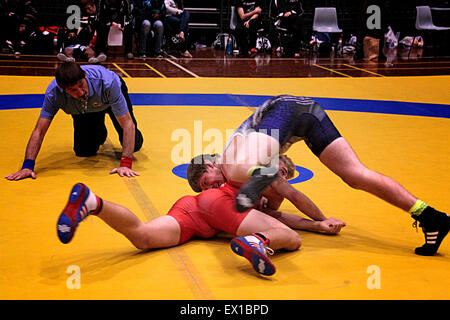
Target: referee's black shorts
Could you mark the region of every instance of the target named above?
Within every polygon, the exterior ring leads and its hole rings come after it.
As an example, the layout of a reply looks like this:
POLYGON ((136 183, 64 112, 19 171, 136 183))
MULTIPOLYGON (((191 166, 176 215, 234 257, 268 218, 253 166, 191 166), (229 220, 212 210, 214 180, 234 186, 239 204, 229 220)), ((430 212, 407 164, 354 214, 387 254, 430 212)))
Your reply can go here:
MULTIPOLYGON (((82 157, 95 156, 99 148, 105 141, 107 137, 107 130, 105 124, 105 114, 108 114, 118 134, 121 145, 123 144, 123 130, 112 111, 110 106, 108 109, 98 112, 73 115, 72 114, 74 131, 74 151, 77 156, 82 157)), ((121 84, 121 90, 126 100, 128 109, 133 122, 135 125, 135 142, 134 153, 142 148, 143 138, 142 134, 137 127, 137 122, 134 115, 132 105, 128 93, 128 89, 122 78, 120 78, 121 84)))

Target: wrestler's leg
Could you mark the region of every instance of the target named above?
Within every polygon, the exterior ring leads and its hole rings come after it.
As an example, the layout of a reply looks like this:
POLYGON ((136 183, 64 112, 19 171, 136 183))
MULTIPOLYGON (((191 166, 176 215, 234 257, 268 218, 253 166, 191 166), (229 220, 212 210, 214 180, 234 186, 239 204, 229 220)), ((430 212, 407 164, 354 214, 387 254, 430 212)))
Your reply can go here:
POLYGON ((166 215, 161 216, 144 223, 133 213, 128 209, 120 205, 104 200, 102 211, 97 215, 116 231, 122 234, 135 245, 137 249, 145 250, 149 249, 169 247, 178 245, 180 236, 180 227, 178 223, 173 217, 166 215))
POLYGON ((258 132, 251 132, 245 136, 237 135, 228 145, 222 158, 222 171, 228 182, 237 186, 243 184, 236 198, 236 208, 239 212, 243 212, 253 207, 260 197, 262 193, 277 177, 279 153, 279 144, 278 140, 267 134, 258 132))
POLYGON ((244 136, 242 135, 235 135, 232 140, 228 143, 227 147, 222 156, 222 170, 227 180, 236 183, 246 183, 251 175, 248 171, 257 166, 271 166, 275 167, 278 163, 279 148, 279 144, 278 140, 266 134, 258 132, 251 132, 244 136))
POLYGON ((252 209, 241 223, 236 232, 236 236, 246 236, 255 233, 263 234, 266 238, 270 240, 270 247, 275 250, 279 249, 292 250, 297 250, 301 245, 301 238, 297 232, 291 229, 281 222, 274 218, 257 210, 252 209))
POLYGON ((320 155, 319 159, 332 171, 340 177, 353 188, 364 190, 410 213, 413 219, 419 222, 425 237, 425 244, 421 247, 416 248, 415 253, 419 255, 423 255, 430 256, 436 253, 442 241, 448 233, 450 229, 450 218, 446 213, 438 211, 415 197, 396 181, 388 177, 367 168, 361 163, 347 141, 343 138, 338 138, 328 145, 320 155))
POLYGON ((279 249, 296 250, 301 244, 301 239, 297 232, 291 229, 284 224, 273 217, 265 214, 255 209, 250 209, 243 213, 237 212, 235 208, 235 200, 234 196, 235 188, 226 185, 220 188, 207 190, 198 195, 197 202, 201 219, 216 230, 220 230, 239 237, 250 235, 257 232, 265 235, 275 247, 272 249, 279 249))
POLYGON ((267 253, 272 254, 274 249, 278 249, 295 250, 299 248, 301 244, 300 236, 294 231, 274 218, 256 210, 252 209, 242 221, 236 232, 238 236, 233 239, 230 244, 232 251, 238 255, 242 256, 247 259, 258 273, 265 275, 271 275, 275 273, 275 267, 268 257, 267 253))
POLYGON ((397 182, 391 178, 369 169, 363 165, 347 141, 342 137, 335 140, 328 145, 319 156, 320 161, 327 166, 330 170, 336 174, 346 183, 353 188, 362 190, 370 193, 386 201, 395 206, 407 211, 414 205, 417 199, 402 186, 397 182))
POLYGON ((57 231, 59 239, 65 244, 71 241, 80 223, 90 215, 95 215, 100 218, 116 231, 122 234, 134 244, 137 248, 142 250, 174 246, 179 243, 180 233, 180 227, 177 221, 173 217, 167 216, 162 216, 145 223, 144 223, 133 213, 125 207, 102 199, 96 195, 85 185, 81 183, 77 183, 72 187, 67 204, 59 216, 57 224, 57 231))
MULTIPOLYGON (((305 141, 314 154, 333 172, 339 176, 346 183, 353 188, 363 190, 372 194, 406 211, 408 211, 413 205, 418 200, 397 182, 390 178, 372 170, 363 165, 350 145, 341 135, 328 116, 319 104, 315 103, 311 105, 311 112, 301 114, 298 118, 295 134, 301 137, 305 137, 305 141)), ((303 111, 301 106, 298 106, 299 112, 303 111)))
MULTIPOLYGON (((286 151, 287 147, 295 141, 299 141, 306 136, 311 127, 315 124, 316 126, 325 115, 323 109, 311 99, 303 97, 284 96, 280 96, 272 99, 263 104, 256 112, 252 121, 252 128, 258 131, 257 133, 267 132, 266 136, 272 139, 274 143, 264 140, 259 144, 269 149, 270 160, 271 160, 270 166, 262 168, 255 166, 247 170, 247 175, 251 179, 241 187, 239 193, 236 198, 236 208, 239 212, 243 212, 254 206, 257 202, 266 188, 277 178, 279 153, 286 151), (319 114, 319 119, 314 115, 319 114)), ((251 146, 252 150, 259 150, 252 144, 251 146)), ((266 166, 266 162, 261 164, 266 166)))

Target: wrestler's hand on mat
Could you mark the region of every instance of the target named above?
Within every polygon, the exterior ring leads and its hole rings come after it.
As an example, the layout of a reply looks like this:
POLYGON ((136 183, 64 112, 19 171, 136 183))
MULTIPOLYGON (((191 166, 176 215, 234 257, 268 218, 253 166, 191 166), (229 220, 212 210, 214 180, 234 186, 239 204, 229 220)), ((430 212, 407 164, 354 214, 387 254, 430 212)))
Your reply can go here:
POLYGON ((346 226, 345 222, 342 221, 338 219, 332 217, 325 220, 319 222, 320 231, 327 234, 337 234, 340 232, 341 228, 346 226))
POLYGON ((30 169, 26 168, 23 169, 15 173, 9 175, 5 177, 7 179, 11 181, 15 181, 23 179, 30 177, 34 179, 36 179, 36 175, 34 171, 30 169))
POLYGON ((119 167, 110 171, 110 174, 115 174, 115 173, 119 174, 120 177, 132 177, 139 176, 139 174, 131 169, 127 167, 119 167))

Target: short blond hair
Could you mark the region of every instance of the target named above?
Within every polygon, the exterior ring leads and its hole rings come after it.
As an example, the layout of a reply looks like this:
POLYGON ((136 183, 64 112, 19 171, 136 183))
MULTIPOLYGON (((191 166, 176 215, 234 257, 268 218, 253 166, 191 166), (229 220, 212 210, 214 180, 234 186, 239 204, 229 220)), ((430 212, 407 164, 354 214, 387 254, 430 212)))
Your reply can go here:
POLYGON ((287 177, 287 179, 289 179, 293 178, 296 170, 296 168, 293 162, 290 158, 285 155, 280 155, 279 158, 280 162, 284 163, 286 166, 288 170, 287 177))

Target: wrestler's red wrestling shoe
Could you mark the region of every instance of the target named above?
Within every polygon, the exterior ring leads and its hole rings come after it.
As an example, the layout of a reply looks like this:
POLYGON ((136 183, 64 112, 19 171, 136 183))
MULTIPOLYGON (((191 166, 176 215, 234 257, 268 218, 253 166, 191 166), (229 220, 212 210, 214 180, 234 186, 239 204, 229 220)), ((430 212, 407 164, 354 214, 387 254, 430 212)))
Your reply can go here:
POLYGON ((91 193, 88 187, 82 183, 78 183, 73 186, 67 203, 60 215, 57 222, 57 235, 61 242, 65 244, 71 241, 78 226, 78 224, 91 214, 95 214, 101 211, 102 204, 102 200, 95 195, 91 193), (88 204, 88 200, 90 200, 89 206, 88 204), (89 207, 94 208, 90 210, 89 207))
POLYGON ((265 275, 273 275, 275 272, 275 267, 270 260, 266 253, 273 254, 273 250, 268 247, 269 241, 268 239, 264 239, 257 234, 251 234, 253 235, 242 237, 236 237, 232 239, 231 244, 231 248, 233 252, 247 259, 252 265, 255 270, 259 273, 265 275))

